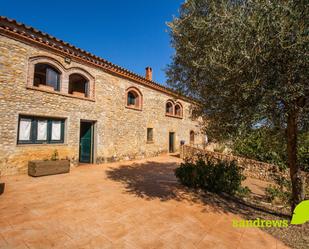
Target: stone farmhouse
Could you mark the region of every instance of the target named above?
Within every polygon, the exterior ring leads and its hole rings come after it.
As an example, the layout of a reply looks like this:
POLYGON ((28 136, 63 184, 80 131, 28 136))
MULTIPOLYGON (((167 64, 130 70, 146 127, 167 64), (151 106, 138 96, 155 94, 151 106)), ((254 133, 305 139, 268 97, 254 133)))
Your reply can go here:
POLYGON ((27 169, 28 161, 38 159, 50 159, 53 151, 57 150, 60 158, 70 159, 72 166, 81 163, 100 163, 154 156, 163 153, 173 153, 179 151, 181 140, 187 143, 202 143, 203 137, 200 127, 199 121, 191 118, 190 111, 194 102, 188 98, 180 95, 170 89, 152 81, 152 69, 147 66, 145 77, 140 76, 132 72, 47 34, 5 17, 0 17, 0 174, 5 175, 25 173, 27 169))

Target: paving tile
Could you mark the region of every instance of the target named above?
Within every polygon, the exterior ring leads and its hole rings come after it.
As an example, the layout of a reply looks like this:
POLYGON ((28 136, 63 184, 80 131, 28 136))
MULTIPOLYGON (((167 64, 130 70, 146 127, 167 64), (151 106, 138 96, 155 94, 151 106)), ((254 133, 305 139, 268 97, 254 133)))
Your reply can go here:
POLYGON ((160 240, 163 244, 162 248, 175 249, 196 249, 196 247, 193 242, 193 241, 185 237, 184 235, 176 233, 177 232, 172 231, 170 232, 168 232, 161 237, 160 236, 160 240))
POLYGON ((113 248, 112 244, 108 239, 101 235, 98 235, 94 236, 90 236, 84 237, 77 239, 75 239, 73 243, 67 246, 69 248, 89 249, 98 249, 113 248))
POLYGON ((141 249, 150 248, 186 248, 217 248, 221 249, 230 248, 270 249, 278 247, 284 249, 288 248, 267 233, 257 229, 236 229, 232 227, 232 220, 239 217, 234 214, 218 210, 214 204, 208 205, 203 203, 192 194, 177 184, 173 170, 181 160, 174 157, 163 156, 155 158, 130 162, 122 162, 100 165, 83 166, 75 168, 68 174, 34 178, 25 175, 19 176, 5 176, 1 180, 6 182, 6 191, 0 198, 0 248, 9 249, 47 249, 116 248, 141 249), (119 179, 110 178, 111 171, 116 172, 119 179), (128 172, 123 173, 123 166, 129 166, 128 172), (143 171, 139 171, 140 165, 143 171))
POLYGON ((244 233, 239 244, 238 248, 241 249, 250 248, 255 249, 276 249, 276 239, 271 236, 265 232, 262 231, 256 228, 247 228, 244 233))

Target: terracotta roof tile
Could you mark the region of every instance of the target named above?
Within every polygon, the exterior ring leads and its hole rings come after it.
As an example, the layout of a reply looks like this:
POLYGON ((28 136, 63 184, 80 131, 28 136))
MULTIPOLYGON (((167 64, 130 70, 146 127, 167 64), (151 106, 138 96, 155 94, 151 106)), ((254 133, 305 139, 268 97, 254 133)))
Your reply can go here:
POLYGON ((164 92, 177 98, 181 98, 188 101, 192 101, 192 99, 181 95, 173 90, 153 81, 147 80, 146 78, 126 69, 112 63, 104 59, 68 43, 64 41, 54 37, 46 33, 40 31, 34 28, 21 23, 3 16, 0 16, 0 32, 8 35, 14 36, 20 39, 25 39, 29 41, 37 42, 43 46, 46 46, 52 49, 57 49, 57 50, 74 57, 78 59, 78 58, 93 64, 110 72, 112 72, 122 77, 125 77, 152 88, 162 92, 164 92))

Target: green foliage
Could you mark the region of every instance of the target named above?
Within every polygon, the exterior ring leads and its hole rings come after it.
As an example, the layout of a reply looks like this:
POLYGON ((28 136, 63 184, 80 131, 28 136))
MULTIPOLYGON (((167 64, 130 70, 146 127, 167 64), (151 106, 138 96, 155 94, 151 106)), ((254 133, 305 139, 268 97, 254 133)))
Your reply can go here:
POLYGON ((54 161, 59 160, 59 154, 57 150, 58 149, 55 149, 52 154, 51 156, 51 160, 54 161))
MULTIPOLYGON (((309 15, 308 0, 290 0, 280 1, 258 0, 188 0, 181 6, 180 15, 169 24, 172 44, 176 52, 171 63, 166 70, 169 85, 180 92, 195 98, 199 103, 193 111, 193 116, 202 116, 205 121, 205 127, 209 136, 221 140, 233 140, 245 131, 251 130, 255 126, 263 122, 264 126, 282 130, 286 128, 286 143, 289 165, 292 174, 300 170, 296 161, 297 148, 296 135, 300 132, 307 132, 309 128, 309 97, 308 70, 309 66, 308 53, 309 15)), ((294 193, 292 209, 302 200, 303 196, 302 190, 297 183, 297 178, 293 178, 294 193)), ((266 155, 273 160, 279 160, 280 154, 266 155)), ((306 155, 300 154, 301 160, 306 160, 306 155)))
POLYGON ((175 89, 198 100, 201 104, 194 109, 194 114, 204 116, 207 121, 207 133, 219 139, 223 139, 238 136, 240 130, 249 129, 258 122, 263 120, 269 125, 285 129, 287 113, 293 110, 297 111, 299 127, 303 129, 308 129, 309 121, 309 102, 307 97, 309 92, 308 75, 308 18, 309 14, 308 1, 304 0, 296 1, 292 0, 282 1, 254 0, 241 1, 227 0, 188 0, 181 6, 179 18, 175 18, 169 25, 173 46, 176 52, 172 62, 166 70, 169 85, 175 89))
POLYGON ((226 193, 232 195, 234 195, 238 193, 245 194, 246 190, 242 189, 241 184, 245 177, 242 173, 242 169, 237 165, 235 161, 231 162, 222 161, 215 163, 211 160, 206 161, 200 158, 196 163, 188 162, 182 163, 179 168, 175 169, 175 174, 182 184, 189 187, 196 188, 200 188, 211 192, 220 193, 226 193))
MULTIPOLYGON (((277 165, 281 168, 287 168, 286 145, 284 134, 284 131, 277 130, 266 128, 258 128, 250 131, 235 139, 233 146, 233 153, 237 155, 253 159, 264 162, 271 163, 277 165)), ((300 133, 298 140, 298 162, 302 170, 309 172, 309 132, 305 133, 300 133)))
POLYGON ((278 202, 281 204, 287 205, 290 204, 292 196, 292 188, 291 181, 281 176, 277 176, 276 175, 275 180, 276 185, 271 185, 266 188, 265 193, 266 191, 266 196, 270 202, 278 202))
POLYGON ((225 146, 223 145, 219 145, 214 148, 214 152, 216 152, 223 153, 225 149, 225 146))
POLYGON ((270 129, 264 128, 260 128, 258 129, 252 130, 235 139, 233 146, 233 153, 237 155, 260 161, 275 164, 282 168, 286 168, 286 145, 284 136, 283 132, 278 131, 274 131, 270 129))
POLYGON ((298 141, 298 156, 299 164, 302 170, 309 172, 309 132, 308 132, 300 135, 298 141))

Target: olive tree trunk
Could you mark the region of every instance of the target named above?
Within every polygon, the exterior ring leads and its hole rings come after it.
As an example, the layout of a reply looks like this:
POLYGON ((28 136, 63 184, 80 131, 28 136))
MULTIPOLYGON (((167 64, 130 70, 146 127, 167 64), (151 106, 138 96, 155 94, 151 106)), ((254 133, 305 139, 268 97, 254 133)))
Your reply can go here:
POLYGON ((300 168, 297 162, 297 110, 296 108, 289 111, 287 119, 287 146, 288 160, 288 164, 290 171, 290 176, 292 184, 292 191, 291 210, 292 214, 297 204, 304 200, 304 185, 302 177, 300 168))

